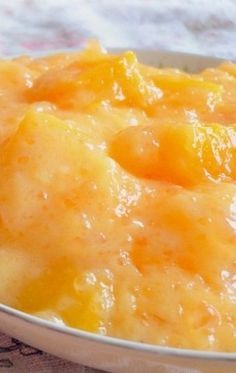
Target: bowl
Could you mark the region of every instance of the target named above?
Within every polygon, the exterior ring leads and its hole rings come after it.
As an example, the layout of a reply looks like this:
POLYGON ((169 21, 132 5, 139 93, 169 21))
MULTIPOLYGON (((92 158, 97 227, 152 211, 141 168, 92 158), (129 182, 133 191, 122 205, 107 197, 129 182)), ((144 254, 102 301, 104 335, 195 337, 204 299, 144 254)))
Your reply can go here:
MULTIPOLYGON (((209 373, 236 372, 236 353, 209 352, 165 347, 135 342, 104 336, 97 335, 89 332, 75 329, 47 321, 41 319, 0 304, 0 330, 5 333, 17 338, 26 343, 49 353, 65 359, 109 372, 126 372, 195 373, 209 373)), ((155 66, 161 66, 176 67, 191 72, 196 72, 207 67, 213 67, 222 62, 222 59, 211 57, 176 52, 135 50, 141 62, 155 66)), ((110 49, 111 52, 118 53, 122 51, 121 49, 110 49)), ((57 51, 50 51, 53 53, 57 51)))

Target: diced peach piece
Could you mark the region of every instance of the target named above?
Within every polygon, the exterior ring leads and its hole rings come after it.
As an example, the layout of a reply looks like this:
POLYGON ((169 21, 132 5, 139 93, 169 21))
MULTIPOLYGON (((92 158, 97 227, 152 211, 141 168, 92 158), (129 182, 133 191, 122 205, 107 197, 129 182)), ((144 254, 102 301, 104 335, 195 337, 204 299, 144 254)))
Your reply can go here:
POLYGON ((54 309, 59 318, 67 325, 95 332, 98 332, 98 329, 107 318, 113 306, 114 300, 112 284, 109 271, 108 270, 91 272, 82 272, 77 269, 75 263, 64 256, 47 264, 47 269, 40 273, 40 275, 33 278, 21 289, 17 298, 16 307, 20 308, 32 313, 54 309))
POLYGON ((193 125, 186 124, 164 125, 132 127, 120 132, 114 139, 111 145, 110 155, 126 169, 137 176, 151 179, 162 180, 185 186, 192 185, 209 181, 215 181, 235 179, 236 175, 235 167, 236 163, 236 129, 233 127, 226 127, 216 124, 204 126, 199 124, 193 125))
POLYGON ((117 104, 123 103, 144 108, 157 102, 161 95, 161 91, 155 87, 152 81, 145 79, 140 72, 135 54, 127 51, 124 55, 116 57, 114 56, 98 61, 83 62, 79 61, 72 64, 66 69, 51 71, 41 76, 35 83, 34 87, 29 93, 29 97, 34 100, 48 100, 54 102, 63 108, 74 107, 86 107, 97 102, 107 100, 117 104))
POLYGON ((231 62, 226 62, 222 64, 217 68, 224 71, 228 73, 234 77, 236 78, 236 64, 231 62))
POLYGON ((62 318, 68 325, 86 330, 99 332, 99 327, 102 327, 104 322, 107 320, 114 304, 114 300, 112 280, 112 273, 108 270, 101 270, 93 272, 83 272, 74 279, 74 290, 76 294, 74 301, 67 305, 60 308, 59 312, 62 318))
POLYGON ((117 202, 119 186, 113 160, 89 149, 84 144, 84 138, 76 128, 71 127, 64 122, 49 114, 29 112, 23 120, 16 134, 3 146, 4 150, 0 163, 0 198, 1 202, 0 213, 4 225, 14 236, 26 240, 32 248, 46 247, 50 242, 55 248, 62 244, 58 231, 63 230, 64 247, 69 248, 78 245, 77 240, 83 241, 84 234, 90 240, 90 230, 85 226, 89 224, 99 233, 99 225, 104 223, 100 219, 94 221, 94 216, 101 212, 106 220, 117 202), (28 233, 29 227, 33 233, 32 237, 28 233))
POLYGON ((1 90, 4 89, 9 89, 15 93, 15 94, 21 91, 27 87, 31 87, 33 83, 34 73, 30 69, 25 66, 21 65, 16 62, 12 61, 0 61, 0 86, 1 90))
POLYGON ((32 265, 33 261, 25 252, 24 254, 17 250, 10 250, 8 246, 5 248, 1 247, 0 250, 0 294, 1 302, 6 304, 13 303, 20 288, 32 275, 33 270, 34 272, 34 268, 32 265))
POLYGON ((192 75, 184 74, 176 74, 164 70, 155 74, 152 78, 155 84, 162 89, 169 90, 181 90, 190 88, 195 89, 199 89, 209 91, 215 93, 219 93, 222 91, 222 87, 219 85, 205 80, 201 77, 192 75))

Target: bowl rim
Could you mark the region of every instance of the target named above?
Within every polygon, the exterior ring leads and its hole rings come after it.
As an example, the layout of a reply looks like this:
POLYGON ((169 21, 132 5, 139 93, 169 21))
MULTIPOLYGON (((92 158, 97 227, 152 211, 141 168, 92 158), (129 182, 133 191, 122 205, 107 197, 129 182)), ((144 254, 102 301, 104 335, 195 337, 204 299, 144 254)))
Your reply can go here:
MULTIPOLYGON (((51 321, 45 320, 33 315, 21 311, 0 303, 0 313, 4 314, 11 317, 16 318, 27 323, 65 335, 72 336, 78 338, 119 348, 128 349, 134 351, 180 358, 209 360, 229 362, 236 362, 236 352, 227 352, 207 351, 164 346, 138 342, 118 338, 114 337, 101 335, 79 329, 72 328, 65 325, 61 325, 51 321)), ((129 49, 138 54, 147 54, 157 56, 165 56, 169 57, 176 56, 193 60, 199 59, 199 61, 207 63, 211 62, 219 63, 228 59, 224 58, 207 55, 174 51, 171 50, 131 48, 129 49)), ((40 58, 55 53, 69 53, 78 51, 82 48, 78 47, 79 48, 72 48, 52 49, 36 52, 35 51, 22 54, 40 58)), ((128 48, 118 48, 107 48, 108 52, 116 54, 129 50, 128 48)), ((2 56, 3 59, 12 59, 20 56, 15 54, 14 55, 10 55, 2 56)))
POLYGON ((185 349, 151 344, 132 341, 109 336, 105 336, 79 329, 77 329, 39 318, 39 317, 26 313, 0 303, 0 314, 2 313, 8 316, 13 317, 25 322, 48 330, 57 332, 64 335, 71 336, 89 341, 124 349, 128 349, 133 351, 172 357, 192 359, 214 360, 228 362, 236 362, 236 352, 226 352, 208 351, 189 349, 185 349))
MULTIPOLYGON (((132 51, 138 55, 142 55, 146 54, 150 56, 152 55, 156 56, 171 57, 175 56, 185 58, 192 60, 192 59, 196 60, 197 59, 202 62, 219 62, 227 61, 236 62, 236 59, 229 58, 221 56, 214 56, 207 54, 198 53, 172 50, 161 48, 155 49, 157 48, 146 48, 134 47, 105 47, 105 49, 108 53, 112 53, 116 54, 123 53, 127 51, 132 51)), ((77 47, 57 48, 51 48, 39 51, 25 51, 19 54, 8 54, 0 56, 1 59, 13 59, 22 56, 26 56, 38 58, 49 56, 53 54, 68 53, 74 53, 82 51, 85 45, 82 45, 77 47)))

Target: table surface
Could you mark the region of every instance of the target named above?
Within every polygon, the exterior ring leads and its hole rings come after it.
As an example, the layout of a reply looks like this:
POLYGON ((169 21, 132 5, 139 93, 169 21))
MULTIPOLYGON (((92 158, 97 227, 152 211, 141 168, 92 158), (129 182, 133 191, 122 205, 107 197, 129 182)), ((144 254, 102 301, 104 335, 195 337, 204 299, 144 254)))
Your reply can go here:
MULTIPOLYGON (((165 49, 205 54, 223 57, 229 59, 236 59, 236 0, 214 0, 214 6, 209 0, 170 0, 166 1, 158 0, 112 0, 46 0, 42 1, 34 0, 0 0, 0 55, 7 55, 25 54, 34 52, 71 47, 81 47, 87 38, 97 38, 107 47, 115 47, 165 49)), ((50 373, 63 372, 68 373, 72 372, 89 373, 98 371, 59 359, 25 345, 7 336, 0 334, 0 371, 15 373, 28 372, 44 372, 50 373)))

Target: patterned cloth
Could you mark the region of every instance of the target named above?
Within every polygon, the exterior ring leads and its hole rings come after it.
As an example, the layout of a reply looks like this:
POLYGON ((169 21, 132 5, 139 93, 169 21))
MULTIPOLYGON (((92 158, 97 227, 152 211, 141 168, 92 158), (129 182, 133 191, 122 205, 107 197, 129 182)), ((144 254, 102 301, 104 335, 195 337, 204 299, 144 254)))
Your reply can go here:
POLYGON ((36 349, 26 345, 19 341, 13 338, 8 337, 0 334, 0 372, 3 373, 7 372, 12 373, 34 373, 38 372, 47 373, 62 373, 90 373, 99 372, 98 370, 94 370, 90 368, 84 367, 56 358, 36 349))
POLYGON ((214 0, 214 2, 207 0, 110 0, 46 0, 42 1, 34 0, 0 0, 0 54, 18 54, 41 50, 45 51, 52 48, 79 47, 89 37, 99 38, 107 47, 137 47, 170 49, 180 51, 185 51, 222 56, 232 58, 236 58, 236 51, 234 47, 236 43, 236 0, 214 0))
MULTIPOLYGON (((99 38, 106 47, 149 48, 169 49, 221 56, 232 59, 236 57, 236 0, 214 0, 214 3, 208 0, 121 0, 42 0, 0 0, 0 55, 7 55, 25 54, 37 51, 46 51, 52 49, 59 49, 70 47, 81 47, 87 38, 99 38)), ((95 372, 95 370, 87 368, 58 359, 29 347, 11 338, 0 334, 0 372, 20 373, 25 372, 53 372, 95 372)))

